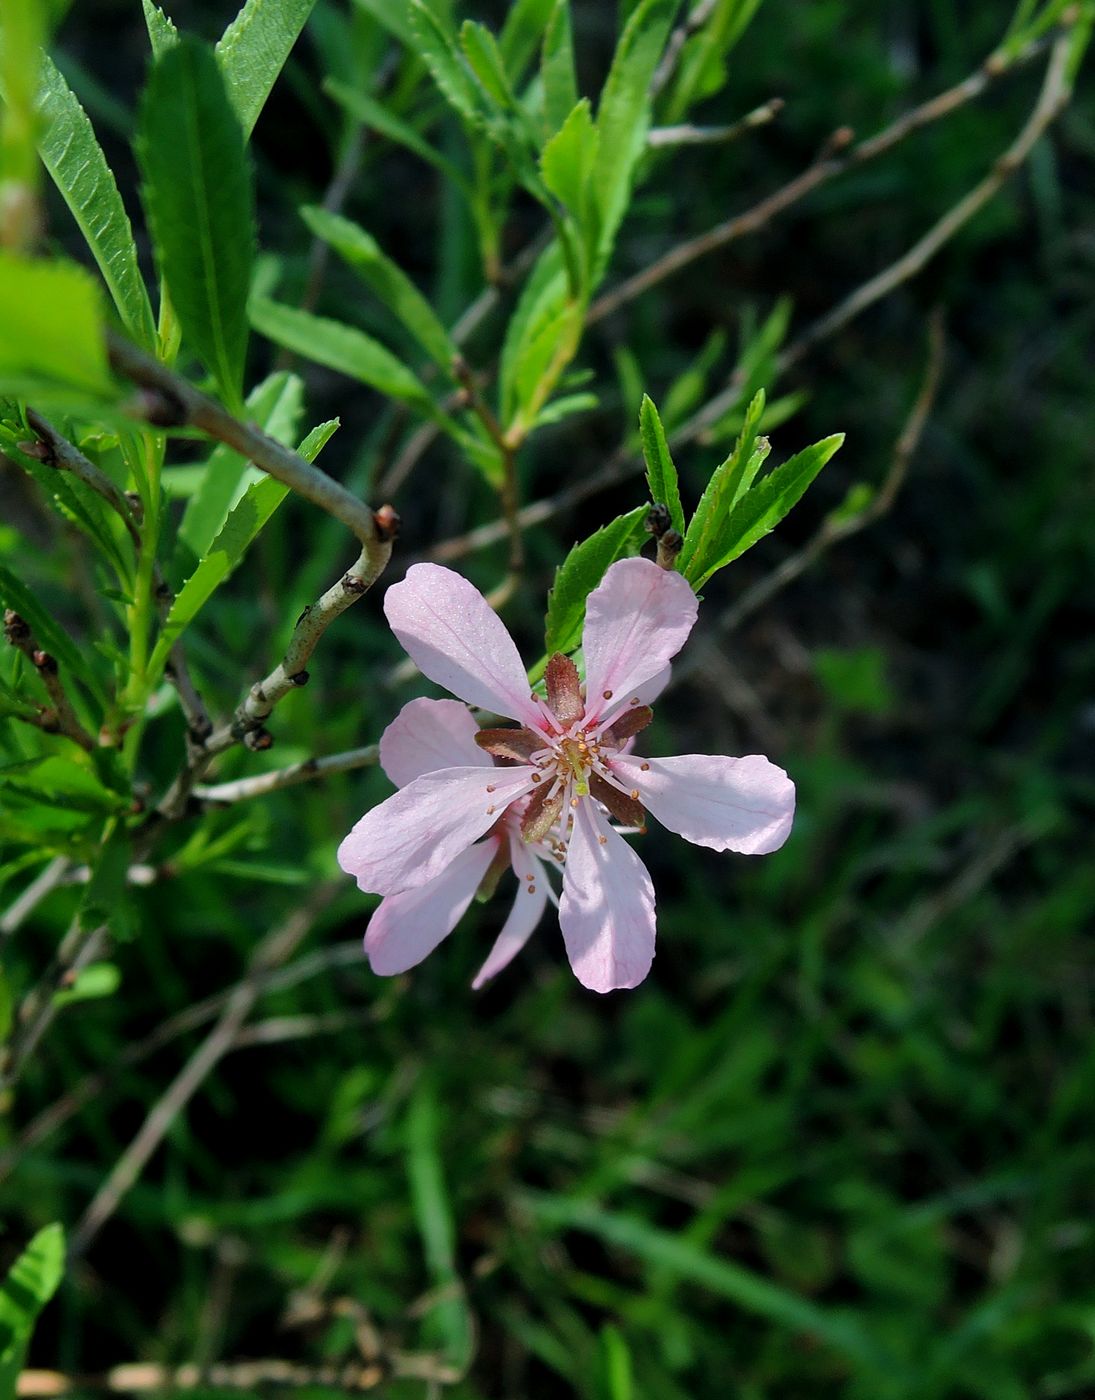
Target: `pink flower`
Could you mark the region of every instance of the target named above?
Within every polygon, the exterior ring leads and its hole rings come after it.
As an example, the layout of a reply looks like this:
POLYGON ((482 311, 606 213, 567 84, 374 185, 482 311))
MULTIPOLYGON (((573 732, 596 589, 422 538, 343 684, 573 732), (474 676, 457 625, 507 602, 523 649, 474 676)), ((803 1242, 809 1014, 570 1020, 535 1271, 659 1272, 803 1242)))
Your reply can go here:
POLYGON ((634 738, 653 718, 648 704, 668 681, 669 664, 692 631, 698 600, 683 577, 638 557, 614 563, 588 599, 583 636, 586 682, 583 688, 574 662, 559 654, 546 667, 546 702, 530 692, 524 667, 504 625, 472 584, 453 572, 432 564, 415 565, 385 596, 385 612, 396 636, 423 673, 470 704, 517 721, 519 728, 477 730, 469 714, 451 702, 411 702, 384 734, 380 754, 387 773, 401 790, 365 815, 339 847, 339 864, 357 879, 361 889, 386 896, 370 925, 365 945, 375 971, 403 971, 426 956, 460 919, 504 842, 519 875, 531 859, 539 907, 534 918, 522 895, 477 982, 510 959, 498 948, 514 925, 506 945, 516 952, 533 930, 547 886, 539 856, 551 845, 564 867, 558 917, 573 971, 582 983, 597 992, 636 986, 648 973, 655 952, 655 893, 644 865, 609 815, 623 828, 644 830, 646 808, 665 826, 699 846, 761 855, 778 849, 789 834, 794 812, 794 786, 785 773, 762 756, 641 758, 630 752, 634 738), (439 739, 436 704, 445 705, 446 739, 439 739), (493 767, 488 754, 508 765, 493 767))

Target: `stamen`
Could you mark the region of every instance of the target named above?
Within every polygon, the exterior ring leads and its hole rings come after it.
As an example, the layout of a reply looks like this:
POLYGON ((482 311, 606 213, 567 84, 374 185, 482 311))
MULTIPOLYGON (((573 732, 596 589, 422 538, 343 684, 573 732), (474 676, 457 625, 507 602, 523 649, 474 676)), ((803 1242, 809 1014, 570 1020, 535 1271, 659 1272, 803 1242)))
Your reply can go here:
POLYGON ((603 698, 606 700, 610 700, 614 693, 610 690, 604 690, 603 693, 603 698))
POLYGON ((538 773, 532 775, 531 780, 534 784, 542 782, 542 775, 538 773))
POLYGON ((650 766, 649 762, 643 762, 640 766, 640 770, 645 772, 650 770, 650 766))
POLYGON ((569 804, 572 809, 577 809, 579 805, 579 801, 578 797, 572 797, 569 804))
POLYGON ((535 894, 535 885, 531 883, 528 887, 528 894, 535 894))
POLYGON ((630 795, 633 800, 639 800, 640 796, 640 791, 636 788, 630 791, 630 795))
POLYGON ((493 805, 486 808, 486 815, 493 815, 496 809, 493 805))
POLYGON ((598 840, 601 845, 606 845, 608 838, 602 834, 598 834, 598 840))
POLYGON ((491 784, 486 786, 486 793, 493 793, 496 789, 496 785, 491 784))

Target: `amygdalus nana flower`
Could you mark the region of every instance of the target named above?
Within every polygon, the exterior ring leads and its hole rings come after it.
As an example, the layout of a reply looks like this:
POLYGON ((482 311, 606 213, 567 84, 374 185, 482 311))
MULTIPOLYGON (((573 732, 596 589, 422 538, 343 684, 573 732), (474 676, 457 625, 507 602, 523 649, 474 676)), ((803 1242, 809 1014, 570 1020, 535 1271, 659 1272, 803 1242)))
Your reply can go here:
POLYGON ((411 701, 381 740, 381 763, 400 790, 364 816, 340 845, 338 860, 363 890, 385 896, 369 927, 364 945, 375 972, 401 972, 422 960, 453 928, 482 884, 509 863, 521 879, 517 902, 476 984, 501 969, 530 936, 550 894, 543 862, 563 866, 559 919, 570 964, 583 985, 600 992, 636 986, 649 972, 655 946, 655 897, 648 871, 621 831, 645 831, 645 811, 689 841, 715 850, 764 855, 779 848, 789 835, 794 811, 794 785, 783 771, 760 755, 642 758, 632 751, 635 738, 653 718, 649 705, 668 680, 669 665, 695 625, 698 600, 685 578, 640 557, 615 562, 588 599, 582 643, 586 676, 584 687, 574 662, 557 653, 546 666, 546 700, 531 691, 514 642, 480 593, 463 577, 438 565, 418 564, 387 592, 383 608, 394 633, 422 673, 469 704, 516 721, 518 727, 478 729, 469 710, 450 701, 411 701))

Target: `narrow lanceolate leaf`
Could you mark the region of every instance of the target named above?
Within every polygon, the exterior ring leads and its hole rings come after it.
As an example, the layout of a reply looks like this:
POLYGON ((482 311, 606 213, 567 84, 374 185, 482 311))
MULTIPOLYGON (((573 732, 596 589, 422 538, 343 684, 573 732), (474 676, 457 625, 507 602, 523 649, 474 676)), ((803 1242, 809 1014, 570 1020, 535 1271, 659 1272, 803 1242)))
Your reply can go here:
POLYGON ((509 7, 498 41, 499 49, 507 71, 515 83, 519 81, 525 67, 541 39, 554 8, 555 0, 515 0, 509 7))
MULTIPOLYGON (((199 558, 204 555, 224 523, 241 490, 261 478, 257 468, 251 467, 245 458, 222 444, 211 453, 200 486, 189 500, 178 531, 179 538, 199 558), (257 474, 250 480, 246 479, 252 473, 257 474)), ((298 376, 287 372, 276 372, 260 383, 247 398, 247 417, 275 440, 287 446, 297 440, 297 427, 303 407, 303 383, 298 376)))
POLYGON ((143 98, 139 129, 138 153, 144 176, 144 197, 160 265, 186 342, 198 354, 217 381, 224 398, 235 411, 242 409, 241 388, 248 333, 246 306, 254 252, 253 190, 241 124, 231 103, 219 65, 210 48, 185 36, 163 54, 154 66, 143 98))
MULTIPOLYGON (((192 622, 214 593, 226 580, 240 563, 248 549, 269 521, 288 493, 289 488, 273 478, 266 477, 249 488, 231 512, 209 550, 177 595, 156 644, 149 668, 154 674, 165 665, 172 647, 181 634, 192 622)), ((314 459, 338 426, 338 420, 331 420, 311 432, 297 450, 309 462, 314 459)))
POLYGON ((540 68, 543 93, 543 110, 545 131, 550 134, 558 131, 578 102, 569 0, 556 0, 544 37, 540 68))
POLYGON ((745 1311, 770 1320, 778 1326, 814 1338, 872 1371, 886 1366, 888 1358, 882 1344, 854 1316, 836 1308, 823 1306, 703 1247, 683 1234, 660 1230, 640 1218, 603 1210, 590 1200, 528 1192, 521 1197, 521 1204, 538 1224, 556 1230, 577 1230, 591 1233, 613 1247, 628 1252, 664 1277, 685 1279, 745 1311))
POLYGON ((683 536, 686 531, 679 489, 677 469, 670 454, 663 426, 656 407, 649 396, 644 395, 640 411, 640 434, 652 501, 668 507, 673 528, 683 536))
POLYGON ((421 137, 415 129, 368 95, 335 80, 327 79, 323 85, 324 91, 349 113, 371 129, 411 151, 440 171, 468 198, 473 196, 467 180, 455 165, 421 137))
POLYGON ((173 21, 151 0, 142 0, 142 7, 154 59, 158 59, 178 41, 178 31, 173 21))
POLYGON ((9 570, 0 564, 0 609, 11 609, 20 615, 30 626, 38 645, 52 655, 64 670, 66 680, 71 676, 76 676, 105 708, 106 696, 86 656, 52 614, 38 599, 37 595, 9 570))
POLYGON ((15 1396, 19 1376, 38 1315, 53 1296, 63 1277, 65 1245, 63 1229, 60 1224, 51 1224, 38 1232, 15 1261, 0 1288, 0 1396, 15 1396))
POLYGON ((635 166, 644 149, 649 122, 651 81, 663 50, 678 0, 643 0, 632 13, 623 31, 599 102, 597 123, 600 141, 594 184, 600 203, 602 227, 600 249, 602 267, 607 261, 616 233, 627 206, 635 166))
POLYGON ((697 582, 720 552, 723 531, 733 508, 749 488, 770 449, 767 440, 758 441, 757 434, 766 401, 764 390, 759 390, 747 409, 743 426, 732 453, 714 472, 688 527, 678 565, 679 570, 697 586, 697 582))
POLYGON ((588 595, 598 585, 611 564, 635 553, 643 537, 644 524, 649 508, 643 505, 611 522, 574 547, 556 571, 554 584, 548 599, 544 650, 549 656, 556 652, 567 653, 580 644, 588 595))
POLYGON ((432 1084, 424 1080, 419 1083, 411 1100, 406 1125, 406 1157, 412 1204, 422 1243, 426 1264, 438 1295, 431 1321, 450 1363, 459 1368, 466 1366, 471 1355, 472 1341, 471 1319, 464 1291, 456 1267, 454 1218, 451 1200, 445 1179, 438 1120, 438 1102, 432 1084))
POLYGON ((785 517, 802 496, 821 470, 844 442, 844 434, 835 434, 803 450, 763 479, 745 495, 732 512, 720 534, 716 555, 701 575, 691 572, 688 579, 697 589, 701 588, 714 572, 733 561, 767 534, 785 517))
POLYGON ((12 253, 0 252, 0 391, 14 398, 33 397, 53 389, 81 396, 114 396, 113 382, 108 369, 102 323, 101 292, 91 275, 77 264, 27 259, 12 253))
POLYGON ((439 19, 423 0, 410 0, 409 21, 418 54, 425 62, 437 86, 450 105, 466 120, 474 125, 481 125, 483 118, 479 89, 465 65, 452 37, 439 19))
POLYGON ((315 0, 247 0, 235 20, 229 25, 215 49, 223 71, 228 92, 246 136, 250 134, 272 88, 315 5, 315 0))
POLYGON ((331 246, 365 281, 434 362, 451 378, 453 362, 459 352, 430 304, 402 269, 380 249, 374 238, 358 225, 343 217, 318 207, 303 207, 300 212, 312 232, 331 246))
POLYGON ((274 342, 368 385, 391 397, 431 410, 435 408, 424 385, 401 361, 377 341, 357 328, 264 298, 254 298, 251 307, 251 320, 255 328, 274 342))
POLYGON ((548 188, 565 206, 585 233, 588 225, 588 206, 590 202, 590 182, 597 158, 599 135, 593 122, 588 99, 581 99, 567 116, 559 129, 544 146, 540 160, 541 173, 548 188))
POLYGON ((140 272, 132 228, 114 177, 85 112, 64 78, 48 56, 43 56, 38 106, 41 123, 38 140, 40 156, 75 219, 102 274, 126 330, 147 350, 155 345, 155 325, 145 284, 140 272))

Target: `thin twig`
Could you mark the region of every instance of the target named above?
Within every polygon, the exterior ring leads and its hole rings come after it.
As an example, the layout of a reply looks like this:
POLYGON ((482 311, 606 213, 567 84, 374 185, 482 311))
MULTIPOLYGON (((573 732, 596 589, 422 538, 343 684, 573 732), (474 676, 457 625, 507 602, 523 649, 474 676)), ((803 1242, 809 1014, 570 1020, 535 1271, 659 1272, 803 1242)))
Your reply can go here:
POLYGON ((137 549, 141 547, 141 534, 134 512, 122 492, 106 473, 93 463, 33 408, 27 407, 25 419, 47 451, 42 459, 45 464, 70 473, 109 504, 123 521, 137 549))
POLYGON ((156 815, 161 820, 175 820, 185 812, 190 793, 215 756, 245 738, 256 748, 268 747, 271 741, 262 726, 284 695, 308 682, 307 663, 327 627, 370 588, 389 560, 399 518, 389 505, 375 512, 332 478, 255 427, 236 420, 221 405, 120 337, 110 334, 107 344, 113 368, 146 391, 136 407, 154 423, 191 424, 223 443, 348 527, 362 546, 359 558, 347 573, 299 618, 284 657, 267 676, 254 684, 229 723, 214 731, 203 743, 194 745, 188 762, 159 805, 156 815))
POLYGON ((647 136, 647 145, 654 149, 672 148, 687 145, 702 145, 723 144, 734 140, 751 130, 770 123, 785 107, 785 99, 775 97, 760 105, 732 124, 717 126, 700 126, 688 123, 671 126, 651 128, 647 136))
POLYGON ((685 19, 671 34, 652 81, 652 91, 655 95, 661 92, 673 76, 687 41, 700 31, 717 6, 719 0, 698 0, 685 19))
POLYGON ((349 1394, 369 1391, 394 1378, 418 1379, 437 1384, 456 1384, 462 1374, 431 1355, 392 1353, 379 1362, 335 1362, 311 1365, 276 1359, 213 1363, 207 1366, 191 1363, 173 1367, 153 1362, 137 1362, 115 1366, 103 1375, 73 1376, 50 1370, 23 1370, 18 1377, 15 1394, 21 1397, 50 1397, 93 1391, 115 1394, 138 1394, 220 1388, 257 1394, 266 1389, 300 1390, 319 1387, 349 1394))
POLYGON ((379 748, 375 744, 337 754, 310 758, 278 770, 218 784, 194 787, 193 795, 196 800, 215 805, 232 804, 261 796, 304 782, 373 765, 378 762, 379 748))
MULTIPOLYGON (((777 216, 831 179, 888 151, 914 131, 943 118, 980 95, 996 78, 1025 64, 1044 51, 1049 41, 1043 38, 1032 42, 1010 60, 998 53, 991 55, 973 75, 901 116, 877 134, 840 153, 827 146, 816 160, 795 178, 747 210, 670 249, 667 253, 596 300, 590 308, 586 325, 595 324, 689 264, 730 243, 762 229, 777 216)), ((840 135, 847 136, 847 128, 839 128, 840 135)))
POLYGON ((0 1074, 0 1092, 8 1092, 17 1082, 57 1012, 56 994, 66 988, 83 968, 98 958, 106 944, 106 929, 102 926, 83 931, 75 920, 60 944, 52 965, 25 996, 16 1015, 16 1028, 10 1041, 4 1049, 0 1074))
POLYGON ((100 1229, 115 1212, 172 1125, 218 1062, 230 1049, 260 994, 253 975, 267 971, 286 961, 313 927, 319 914, 334 897, 338 887, 332 883, 320 886, 306 903, 266 936, 250 959, 249 978, 239 984, 228 999, 211 1032, 149 1112, 144 1123, 91 1202, 70 1238, 72 1255, 84 1253, 100 1229))
POLYGON ((15 933, 48 895, 65 883, 71 864, 67 857, 59 856, 51 860, 27 886, 0 917, 0 936, 5 938, 15 933))
MULTIPOLYGON (((56 658, 38 646, 28 623, 12 609, 5 609, 3 628, 7 642, 26 656, 43 687, 50 702, 50 707, 38 710, 32 722, 45 731, 59 733, 89 752, 96 748, 95 741, 82 726, 64 686, 56 658)), ((29 715, 20 717, 30 719, 29 715)))
POLYGON ((1066 34, 1055 40, 1037 104, 1013 144, 998 158, 990 172, 901 257, 852 292, 832 310, 809 327, 780 355, 781 369, 796 363, 816 342, 831 335, 904 282, 918 275, 935 254, 998 193, 1010 177, 1022 166, 1037 142, 1066 106, 1072 89, 1068 74, 1072 35, 1066 34))
POLYGON ((108 353, 114 370, 149 393, 134 403, 132 408, 157 427, 192 425, 221 442, 319 508, 343 523, 362 545, 361 559, 352 572, 364 583, 361 591, 370 586, 389 560, 392 538, 391 527, 379 522, 372 509, 328 475, 251 424, 241 422, 211 398, 112 331, 108 335, 108 353))
MULTIPOLYGON (((38 412, 28 407, 26 414, 28 424, 38 436, 46 454, 42 459, 46 464, 71 473, 108 503, 121 519, 139 554, 143 546, 139 508, 134 505, 106 474, 38 412)), ((186 723, 189 744, 202 744, 212 730, 208 714, 190 675, 182 643, 177 641, 172 648, 166 672, 177 692, 186 723)), ((153 565, 153 586, 161 621, 167 617, 174 595, 159 564, 153 565)))
MULTIPOLYGON (((833 546, 872 525, 891 510, 908 474, 909 467, 919 445, 940 386, 944 356, 944 331, 942 313, 937 310, 928 321, 929 341, 927 362, 921 385, 895 446, 888 471, 882 485, 864 509, 851 516, 827 519, 809 541, 743 592, 719 618, 717 630, 721 638, 735 630, 774 596, 807 571, 833 546)), ((674 666, 672 684, 678 683, 706 665, 708 652, 718 649, 718 643, 713 642, 674 666)))
POLYGON ((246 984, 259 996, 271 991, 284 990, 342 967, 361 965, 362 959, 360 939, 354 939, 315 951, 282 968, 249 973, 236 985, 188 1007, 160 1025, 145 1039, 122 1049, 108 1069, 88 1075, 40 1113, 23 1128, 18 1137, 0 1156, 0 1181, 4 1180, 16 1166, 23 1153, 48 1139, 82 1108, 117 1082, 118 1069, 137 1066, 168 1045, 213 1020, 240 988, 246 984))
MULTIPOLYGON (((1068 89, 1058 87, 1067 73, 1068 34, 1058 39, 1051 61, 1039 101, 1018 139, 975 190, 955 208, 963 212, 962 224, 997 192, 1016 166, 1016 152, 1020 150, 1019 164, 1068 99, 1068 89), (967 202, 976 193, 979 203, 971 209, 967 202), (1047 88, 1053 101, 1047 103, 1047 88)), ((893 281, 893 268, 871 279, 872 301, 865 300, 859 290, 839 305, 840 318, 831 312, 784 351, 776 363, 776 377, 830 335, 919 268, 943 245, 938 236, 944 224, 946 238, 957 232, 962 223, 953 222, 954 210, 895 265, 904 275, 893 281), (931 243, 925 254, 923 245, 931 243)), ((523 528, 542 523, 631 476, 641 464, 633 452, 622 446, 597 470, 548 497, 528 504, 519 511, 518 520, 523 528)), ((675 450, 699 439, 739 402, 743 381, 740 371, 735 373, 725 387, 669 434, 669 445, 675 450)), ((505 538, 507 523, 499 518, 438 544, 429 552, 429 558, 447 563, 505 538)), ((1029 46, 1014 63, 1042 51, 1044 44, 1029 46)))

